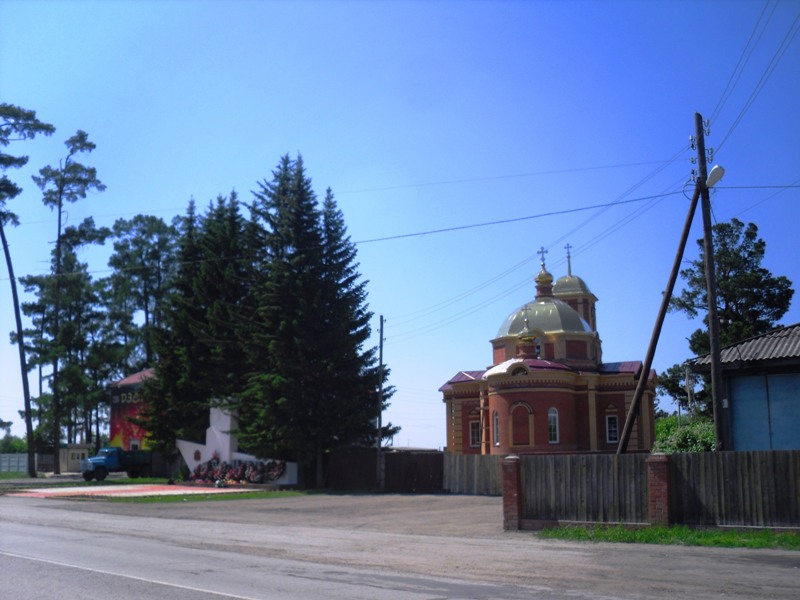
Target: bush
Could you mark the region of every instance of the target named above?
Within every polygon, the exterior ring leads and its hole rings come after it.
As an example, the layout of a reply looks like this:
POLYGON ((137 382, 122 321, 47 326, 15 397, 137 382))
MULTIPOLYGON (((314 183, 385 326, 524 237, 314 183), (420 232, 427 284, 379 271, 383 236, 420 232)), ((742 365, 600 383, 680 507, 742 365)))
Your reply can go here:
POLYGON ((698 417, 691 419, 685 418, 679 426, 677 414, 667 417, 663 417, 656 422, 656 440, 652 451, 667 454, 682 452, 706 452, 715 450, 715 429, 713 420, 705 417, 698 417))
POLYGON ((25 440, 19 437, 10 435, 10 433, 7 433, 0 441, 0 454, 9 453, 27 453, 27 445, 25 440))

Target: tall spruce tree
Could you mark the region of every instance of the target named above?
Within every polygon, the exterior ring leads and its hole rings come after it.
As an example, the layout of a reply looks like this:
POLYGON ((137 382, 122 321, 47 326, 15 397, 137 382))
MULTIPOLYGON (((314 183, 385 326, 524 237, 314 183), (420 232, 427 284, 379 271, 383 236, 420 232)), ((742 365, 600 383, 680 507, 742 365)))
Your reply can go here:
POLYGON ((238 401, 240 445, 260 455, 289 457, 301 463, 301 473, 314 472, 317 486, 323 484, 323 457, 329 449, 359 442, 374 442, 378 406, 375 392, 379 384, 374 350, 363 348, 370 335, 365 283, 359 280, 354 247, 347 237, 344 221, 329 191, 321 211, 300 157, 293 161, 284 155, 269 182, 260 183, 251 212, 264 227, 266 267, 260 284, 254 289, 260 320, 249 338, 249 355, 253 361, 252 372, 238 401))
POLYGON ((313 442, 330 423, 315 420, 325 393, 318 385, 317 366, 319 318, 322 242, 317 202, 300 157, 295 162, 285 155, 274 172, 272 182, 260 182, 251 211, 263 228, 267 266, 264 276, 254 290, 259 311, 260 323, 250 340, 248 353, 258 367, 249 377, 239 403, 239 441, 242 446, 262 456, 292 457, 306 467, 315 461, 316 454, 313 442))
POLYGON ((145 389, 150 405, 144 416, 153 440, 163 448, 172 448, 176 438, 201 440, 207 424, 209 407, 223 402, 241 389, 243 374, 249 367, 243 349, 242 338, 250 328, 248 313, 250 248, 246 237, 246 227, 235 191, 227 198, 220 196, 203 217, 196 217, 193 202, 181 227, 177 273, 171 284, 172 291, 163 308, 163 325, 157 329, 156 348, 159 359, 156 364, 156 376, 145 389))
MULTIPOLYGON (((358 271, 357 252, 348 235, 343 215, 335 202, 332 191, 328 187, 322 208, 323 254, 321 290, 323 299, 321 310, 324 329, 321 333, 322 347, 331 350, 323 356, 325 382, 335 413, 342 425, 332 438, 323 442, 328 446, 358 443, 373 444, 377 433, 374 424, 379 411, 387 410, 393 389, 385 385, 391 372, 384 367, 381 375, 374 347, 365 347, 371 335, 370 322, 374 314, 368 310, 366 286, 368 282, 362 279, 358 271), (381 387, 385 391, 379 407, 377 392, 381 387)), ((399 428, 387 422, 380 433, 381 441, 399 432, 399 428)))
POLYGON ((177 258, 178 267, 163 309, 163 321, 154 331, 154 346, 158 359, 155 366, 155 377, 146 382, 142 394, 146 402, 139 423, 146 428, 155 447, 168 452, 173 450, 176 438, 200 441, 207 424, 207 395, 202 378, 208 364, 207 351, 199 342, 196 333, 198 324, 203 324, 205 310, 195 302, 195 287, 199 279, 198 274, 203 257, 197 242, 199 221, 194 201, 190 201, 186 216, 176 219, 175 224, 179 232, 177 258))
MULTIPOLYGON (((31 401, 28 377, 28 369, 18 293, 10 250, 5 231, 6 224, 19 225, 18 215, 9 210, 7 203, 21 193, 22 189, 8 178, 4 172, 10 168, 19 168, 28 163, 28 156, 13 156, 0 151, 0 239, 2 243, 11 289, 16 328, 15 337, 18 348, 23 395, 28 461, 28 475, 33 478, 37 476, 35 464, 34 432, 32 422, 31 401)), ((37 134, 50 135, 56 130, 53 126, 38 120, 36 112, 3 102, 0 106, 0 147, 6 147, 13 141, 19 141, 34 138, 37 134)))

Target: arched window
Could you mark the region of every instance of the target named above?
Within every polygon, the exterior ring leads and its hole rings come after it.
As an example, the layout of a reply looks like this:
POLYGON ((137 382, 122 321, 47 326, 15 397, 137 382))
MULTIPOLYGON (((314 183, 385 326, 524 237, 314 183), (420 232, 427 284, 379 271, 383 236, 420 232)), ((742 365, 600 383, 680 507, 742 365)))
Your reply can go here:
POLYGON ((558 412, 556 408, 552 407, 548 410, 548 435, 549 443, 554 444, 559 443, 559 423, 558 412))
POLYGON ((495 446, 500 446, 500 419, 498 411, 494 411, 492 418, 492 434, 493 442, 495 446))

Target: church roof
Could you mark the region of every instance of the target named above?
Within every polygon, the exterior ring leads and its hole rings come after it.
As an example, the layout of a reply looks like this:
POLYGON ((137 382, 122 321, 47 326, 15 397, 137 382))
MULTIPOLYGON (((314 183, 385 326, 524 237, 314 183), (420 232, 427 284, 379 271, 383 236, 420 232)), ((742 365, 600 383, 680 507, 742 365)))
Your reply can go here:
POLYGON ((518 335, 527 331, 539 330, 545 333, 558 332, 581 332, 592 333, 591 327, 576 311, 565 302, 553 297, 545 296, 521 306, 509 315, 498 330, 497 338, 518 335))
POLYGON ((460 371, 439 388, 440 392, 451 390, 454 384, 477 381, 484 379, 488 376, 501 372, 505 372, 511 368, 516 366, 523 365, 530 370, 552 370, 569 371, 574 370, 563 364, 542 359, 526 359, 514 358, 484 370, 460 371))
POLYGON ((588 286, 580 277, 569 274, 559 278, 555 283, 553 287, 553 294, 557 296, 563 295, 584 294, 592 294, 588 286))

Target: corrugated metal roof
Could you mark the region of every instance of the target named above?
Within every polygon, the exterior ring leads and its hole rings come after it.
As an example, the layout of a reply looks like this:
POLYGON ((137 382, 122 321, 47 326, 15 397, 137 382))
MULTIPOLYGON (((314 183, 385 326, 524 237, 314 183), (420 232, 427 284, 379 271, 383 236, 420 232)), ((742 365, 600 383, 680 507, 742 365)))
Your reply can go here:
MULTIPOLYGON (((800 322, 763 334, 724 348, 720 352, 722 364, 730 363, 760 361, 783 359, 800 358, 800 322)), ((692 361, 698 365, 710 365, 710 355, 704 355, 692 361)))

